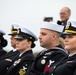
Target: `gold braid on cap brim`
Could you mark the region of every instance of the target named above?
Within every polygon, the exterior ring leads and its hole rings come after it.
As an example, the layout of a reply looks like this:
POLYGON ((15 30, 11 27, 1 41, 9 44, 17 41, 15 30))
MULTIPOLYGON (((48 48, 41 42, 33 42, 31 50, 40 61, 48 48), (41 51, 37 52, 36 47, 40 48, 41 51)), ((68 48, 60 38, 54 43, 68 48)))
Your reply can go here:
POLYGON ((76 31, 70 30, 65 30, 65 32, 70 33, 76 34, 76 31))

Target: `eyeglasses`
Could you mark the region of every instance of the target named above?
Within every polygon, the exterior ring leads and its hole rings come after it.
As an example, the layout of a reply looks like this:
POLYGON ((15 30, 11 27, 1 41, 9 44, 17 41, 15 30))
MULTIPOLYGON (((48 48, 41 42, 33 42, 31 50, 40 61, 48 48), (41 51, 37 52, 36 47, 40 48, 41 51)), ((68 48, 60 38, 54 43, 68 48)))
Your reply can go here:
POLYGON ((65 15, 67 13, 60 13, 60 15, 65 15))

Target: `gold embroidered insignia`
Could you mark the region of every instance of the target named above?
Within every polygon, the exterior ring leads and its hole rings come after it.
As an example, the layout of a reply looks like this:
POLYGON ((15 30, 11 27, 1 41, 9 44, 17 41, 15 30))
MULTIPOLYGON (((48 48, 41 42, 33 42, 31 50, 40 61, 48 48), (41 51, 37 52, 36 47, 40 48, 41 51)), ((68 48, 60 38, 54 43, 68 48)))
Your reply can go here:
POLYGON ((21 75, 25 75, 26 73, 26 69, 28 69, 23 66, 23 67, 24 68, 20 69, 19 74, 21 75))
POLYGON ((27 72, 22 69, 20 69, 19 74, 21 75, 23 75, 27 72))
POLYGON ((69 29, 70 25, 70 21, 66 26, 65 30, 66 29, 69 29))

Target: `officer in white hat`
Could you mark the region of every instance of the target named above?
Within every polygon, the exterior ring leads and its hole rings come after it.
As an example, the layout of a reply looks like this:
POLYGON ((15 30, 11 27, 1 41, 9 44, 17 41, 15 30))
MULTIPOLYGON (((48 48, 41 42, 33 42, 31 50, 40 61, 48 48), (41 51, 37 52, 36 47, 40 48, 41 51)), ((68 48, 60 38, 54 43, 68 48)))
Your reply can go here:
POLYGON ((35 47, 35 43, 33 42, 37 41, 37 38, 34 33, 31 32, 31 31, 24 27, 20 26, 18 28, 17 35, 15 37, 16 41, 17 40, 16 44, 16 48, 20 53, 20 54, 17 60, 10 66, 8 70, 7 75, 26 75, 27 74, 28 66, 30 69, 31 64, 34 59, 34 55, 32 51, 33 50, 31 49, 35 47))
POLYGON ((63 34, 76 34, 76 20, 70 19, 69 19, 66 26, 65 31, 64 30, 63 34))
POLYGON ((40 44, 40 46, 46 49, 46 50, 40 52, 36 58, 35 59, 35 63, 34 61, 31 67, 31 69, 28 75, 49 75, 49 71, 50 71, 52 66, 56 64, 60 61, 65 57, 67 56, 67 55, 64 49, 59 43, 60 34, 62 33, 64 26, 59 25, 53 22, 43 22, 39 25, 41 25, 39 38, 40 44))
POLYGON ((56 75, 76 75, 76 65, 75 67, 76 63, 76 20, 71 19, 67 21, 67 24, 63 33, 65 36, 65 49, 69 51, 69 53, 70 53, 68 57, 63 60, 59 63, 58 62, 56 69, 55 67, 55 70, 53 66, 53 71, 50 70, 50 71, 49 75, 53 74, 56 75))
POLYGON ((36 35, 26 28, 25 28, 21 26, 20 26, 17 33, 18 33, 15 38, 18 39, 23 39, 21 40, 28 39, 31 41, 32 41, 32 47, 31 45, 32 49, 34 45, 35 47, 34 41, 37 41, 37 39, 36 35))
POLYGON ((6 54, 7 52, 2 48, 6 47, 8 42, 7 41, 3 36, 6 34, 3 30, 0 30, 0 57, 6 54))
POLYGON ((17 34, 18 30, 17 30, 20 25, 16 24, 12 24, 11 27, 11 31, 8 35, 12 37, 10 37, 11 41, 11 46, 14 48, 13 51, 17 50, 15 49, 16 47, 16 39, 14 38, 18 33, 17 34))
MULTIPOLYGON (((15 46, 16 48, 16 39, 14 37, 16 36, 18 27, 20 25, 14 24, 12 24, 11 27, 11 33, 7 35, 10 35, 11 37, 10 36, 11 41, 11 45, 14 49, 7 53, 7 54, 0 58, 0 60, 8 57, 13 57, 13 54, 11 53, 15 53, 16 52, 15 51, 19 53, 20 52, 16 51, 15 46)), ((2 32, 1 35, 3 35, 6 33, 2 31, 0 32, 2 32), (3 33, 4 34, 2 34, 2 33, 3 33)), ((15 54, 15 55, 16 55, 17 54, 15 54)))
MULTIPOLYGON (((13 24, 14 25, 10 25, 12 26, 11 29, 11 33, 8 35, 12 36, 10 37, 11 41, 11 45, 14 49, 9 52, 1 57, 0 58, 0 74, 5 75, 9 66, 15 61, 15 58, 16 60, 19 55, 19 51, 18 51, 14 48, 16 48, 16 39, 13 37, 15 37, 17 33, 17 29, 19 25, 13 24)), ((3 36, 5 34, 3 31, 3 36)))

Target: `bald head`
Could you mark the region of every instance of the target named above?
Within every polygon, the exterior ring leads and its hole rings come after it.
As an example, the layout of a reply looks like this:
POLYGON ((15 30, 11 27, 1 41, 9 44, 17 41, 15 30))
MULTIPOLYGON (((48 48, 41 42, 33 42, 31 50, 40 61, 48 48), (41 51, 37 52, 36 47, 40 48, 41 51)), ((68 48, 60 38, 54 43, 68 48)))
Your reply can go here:
POLYGON ((71 12, 70 8, 66 7, 63 7, 60 12, 60 15, 61 21, 66 21, 70 18, 71 12))

